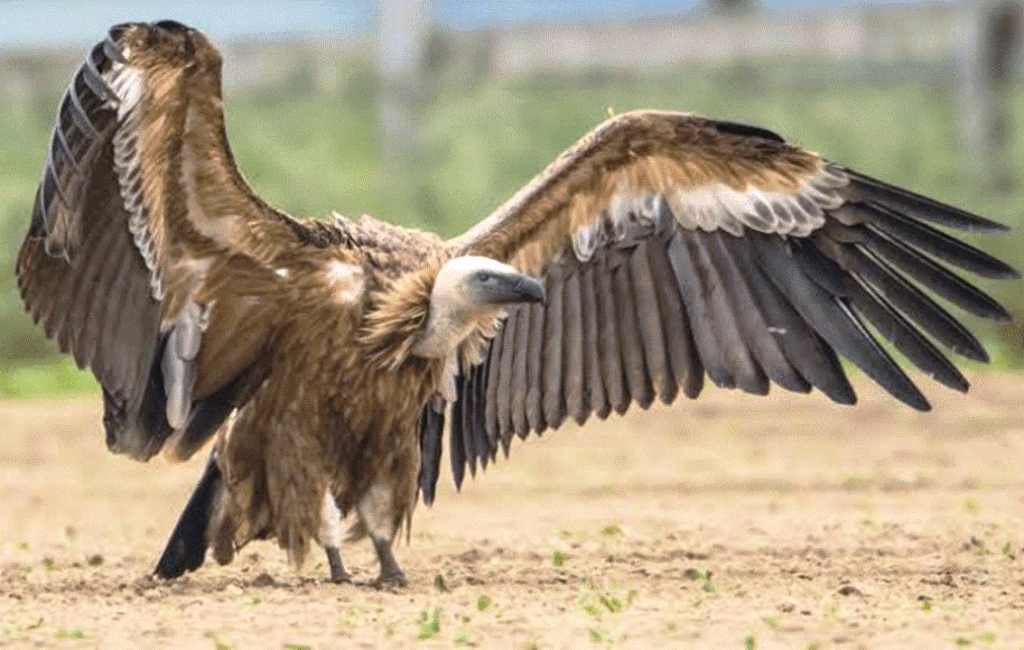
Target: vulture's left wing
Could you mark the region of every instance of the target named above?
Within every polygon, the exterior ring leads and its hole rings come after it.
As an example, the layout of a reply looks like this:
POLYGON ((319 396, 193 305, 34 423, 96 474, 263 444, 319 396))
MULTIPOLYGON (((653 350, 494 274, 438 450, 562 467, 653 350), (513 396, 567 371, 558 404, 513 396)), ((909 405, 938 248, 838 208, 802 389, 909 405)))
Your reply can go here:
POLYGON ((267 297, 281 280, 274 272, 274 256, 296 242, 301 225, 258 200, 236 169, 226 141, 220 83, 220 56, 202 33, 171 21, 117 25, 88 55, 62 99, 27 234, 17 260, 18 285, 31 316, 81 366, 90 366, 103 387, 107 441, 112 449, 144 460, 156 452, 175 429, 181 432, 176 449, 183 457, 194 451, 262 380, 262 355, 275 307, 267 297))
MULTIPOLYGON (((450 412, 451 460, 456 482, 461 482, 466 464, 486 463, 501 443, 507 451, 512 436, 558 427, 568 416, 579 422, 626 410, 632 401, 645 408, 657 397, 669 404, 680 390, 696 398, 706 375, 717 385, 765 395, 771 382, 802 393, 817 388, 837 403, 852 404, 856 398, 838 358, 845 357, 898 399, 922 411, 930 407, 923 395, 871 333, 870 325, 916 366, 950 388, 966 391, 969 383, 932 340, 970 359, 988 359, 978 340, 928 292, 978 316, 1005 321, 1008 313, 991 298, 948 268, 948 264, 987 278, 1017 278, 1017 273, 1002 262, 934 228, 932 224, 980 233, 1006 229, 999 224, 832 164, 764 129, 681 114, 644 111, 616 116, 595 129, 487 219, 450 243, 454 253, 490 256, 545 279, 548 301, 513 310, 480 365, 463 369, 450 412)), ((423 417, 423 493, 431 500, 437 475, 441 412, 423 417)))

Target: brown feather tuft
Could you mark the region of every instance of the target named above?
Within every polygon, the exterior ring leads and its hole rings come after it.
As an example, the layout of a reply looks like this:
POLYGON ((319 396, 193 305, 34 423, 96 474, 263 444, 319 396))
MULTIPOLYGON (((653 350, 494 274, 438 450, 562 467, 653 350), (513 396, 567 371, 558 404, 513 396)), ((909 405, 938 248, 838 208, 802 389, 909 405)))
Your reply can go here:
POLYGON ((371 292, 368 299, 369 305, 359 340, 366 347, 371 364, 390 371, 402 364, 410 355, 411 350, 423 332, 429 315, 431 293, 438 273, 443 263, 440 257, 427 263, 423 268, 384 282, 381 288, 371 292))

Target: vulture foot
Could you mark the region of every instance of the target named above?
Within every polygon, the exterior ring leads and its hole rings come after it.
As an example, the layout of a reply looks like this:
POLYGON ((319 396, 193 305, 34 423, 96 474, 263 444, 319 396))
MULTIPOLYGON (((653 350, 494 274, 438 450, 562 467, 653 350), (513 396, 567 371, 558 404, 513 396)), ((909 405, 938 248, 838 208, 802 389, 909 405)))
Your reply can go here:
POLYGON ((408 587, 409 581, 401 570, 386 573, 382 571, 369 585, 377 589, 400 588, 408 587))
POLYGON ((344 568, 338 547, 329 546, 325 548, 329 565, 330 573, 330 581, 337 584, 351 584, 352 580, 351 576, 344 568))

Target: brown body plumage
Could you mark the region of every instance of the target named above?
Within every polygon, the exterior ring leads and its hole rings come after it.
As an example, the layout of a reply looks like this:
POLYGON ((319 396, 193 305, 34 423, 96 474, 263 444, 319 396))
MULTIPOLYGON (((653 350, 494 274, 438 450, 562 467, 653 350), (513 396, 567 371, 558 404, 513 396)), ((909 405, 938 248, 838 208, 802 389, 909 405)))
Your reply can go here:
POLYGON ((371 536, 381 560, 381 582, 404 582, 389 548, 397 530, 410 521, 418 490, 432 502, 447 420, 456 483, 519 436, 641 405, 699 395, 705 374, 717 384, 764 395, 772 383, 804 393, 816 387, 838 403, 856 401, 838 357, 845 356, 900 400, 924 410, 926 400, 865 326, 868 322, 914 364, 947 386, 966 391, 967 382, 931 340, 981 361, 986 354, 972 334, 921 288, 979 316, 1005 319, 1003 307, 945 267, 947 263, 987 277, 1017 277, 1013 269, 927 224, 994 232, 1000 225, 827 162, 763 129, 675 113, 643 111, 612 118, 586 136, 491 216, 453 241, 373 220, 297 221, 260 201, 233 164, 224 130, 219 55, 202 33, 168 21, 118 26, 90 54, 63 99, 29 232, 18 259, 19 286, 32 317, 82 365, 90 367, 103 385, 107 439, 111 450, 145 460, 164 447, 172 458, 186 459, 216 434, 213 456, 156 570, 168 578, 200 565, 208 545, 222 563, 251 538, 275 537, 298 563, 313 537, 327 547, 334 579, 346 579, 337 551, 339 516, 356 513, 356 532, 371 536))

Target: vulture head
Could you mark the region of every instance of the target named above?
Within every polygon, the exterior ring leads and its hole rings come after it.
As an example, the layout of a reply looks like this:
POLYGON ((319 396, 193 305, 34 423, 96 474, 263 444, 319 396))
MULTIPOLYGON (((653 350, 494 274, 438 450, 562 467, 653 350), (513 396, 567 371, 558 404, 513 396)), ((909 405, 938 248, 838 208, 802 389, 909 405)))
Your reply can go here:
POLYGON ((543 302, 545 298, 544 286, 539 280, 519 272, 511 266, 486 257, 462 256, 448 261, 439 271, 431 291, 428 322, 423 336, 412 352, 422 357, 445 357, 457 347, 481 322, 498 315, 505 307, 521 303, 543 302))

